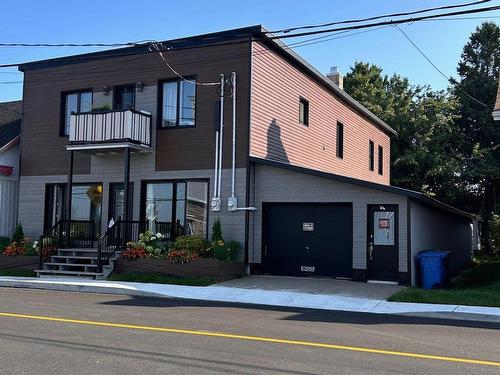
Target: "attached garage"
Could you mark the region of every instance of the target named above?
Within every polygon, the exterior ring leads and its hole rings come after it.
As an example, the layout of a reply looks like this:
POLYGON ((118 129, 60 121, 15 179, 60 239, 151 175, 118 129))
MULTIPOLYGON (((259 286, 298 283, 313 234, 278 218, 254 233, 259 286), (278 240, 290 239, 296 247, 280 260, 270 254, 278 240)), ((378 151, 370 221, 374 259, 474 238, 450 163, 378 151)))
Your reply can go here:
POLYGON ((352 278, 352 204, 346 203, 272 203, 264 205, 264 233, 265 243, 263 265, 266 272, 271 274, 278 275, 342 277, 352 278))
POLYGON ((252 272, 276 275, 332 277, 364 281, 393 282, 401 284, 416 284, 415 255, 420 251, 433 248, 452 252, 453 271, 457 272, 471 258, 471 252, 477 244, 477 218, 417 192, 392 186, 384 185, 252 157, 251 162, 249 204, 257 209, 248 215, 248 248, 247 259, 252 272))

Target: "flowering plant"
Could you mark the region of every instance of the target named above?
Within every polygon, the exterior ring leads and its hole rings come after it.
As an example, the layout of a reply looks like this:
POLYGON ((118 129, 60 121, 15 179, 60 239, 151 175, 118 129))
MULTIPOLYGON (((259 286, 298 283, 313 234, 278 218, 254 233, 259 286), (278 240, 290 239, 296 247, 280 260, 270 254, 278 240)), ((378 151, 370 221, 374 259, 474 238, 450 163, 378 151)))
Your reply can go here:
POLYGON ((172 249, 167 253, 166 260, 170 262, 171 263, 179 263, 183 264, 193 260, 195 260, 199 258, 199 256, 196 252, 192 252, 188 250, 178 250, 172 249))
POLYGON ((14 241, 3 250, 2 254, 5 256, 12 256, 25 255, 26 249, 24 245, 23 244, 19 244, 15 241, 14 241))
POLYGON ((146 232, 139 234, 139 240, 136 242, 131 242, 127 243, 127 250, 123 253, 123 257, 130 259, 145 258, 163 258, 165 255, 166 246, 163 240, 165 236, 159 232, 155 234, 147 230, 146 232))

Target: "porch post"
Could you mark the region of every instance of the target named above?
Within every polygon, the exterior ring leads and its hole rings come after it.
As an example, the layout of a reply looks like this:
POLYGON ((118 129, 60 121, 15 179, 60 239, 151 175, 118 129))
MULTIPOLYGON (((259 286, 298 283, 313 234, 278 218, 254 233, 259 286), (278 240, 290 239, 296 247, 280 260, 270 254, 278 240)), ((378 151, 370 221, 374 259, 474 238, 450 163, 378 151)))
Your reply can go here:
POLYGON ((125 230, 123 233, 123 246, 126 246, 127 239, 130 231, 128 221, 131 220, 129 213, 129 199, 130 191, 129 193, 130 177, 130 147, 127 147, 124 152, 124 162, 125 166, 124 171, 124 183, 123 187, 124 195, 123 200, 124 198, 123 207, 123 216, 125 223, 125 230))
MULTIPOLYGON (((72 149, 70 152, 70 159, 68 177, 67 183, 66 200, 66 212, 65 214, 68 224, 66 228, 66 232, 67 246, 69 246, 70 242, 71 217, 72 212, 71 208, 72 204, 72 189, 73 183, 74 161, 74 152, 72 149)), ((64 224, 63 227, 64 229, 64 224)))

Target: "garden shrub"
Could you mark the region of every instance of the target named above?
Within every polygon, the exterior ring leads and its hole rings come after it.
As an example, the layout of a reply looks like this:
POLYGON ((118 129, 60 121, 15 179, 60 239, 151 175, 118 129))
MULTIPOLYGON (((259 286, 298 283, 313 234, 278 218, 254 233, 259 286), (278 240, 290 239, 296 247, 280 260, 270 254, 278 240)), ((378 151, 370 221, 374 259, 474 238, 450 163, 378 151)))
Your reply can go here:
POLYGON ((208 245, 207 241, 203 238, 198 236, 180 236, 176 238, 176 239, 173 245, 173 250, 184 250, 201 255, 203 255, 207 251, 208 245))
POLYGON ((19 244, 23 241, 25 236, 24 234, 23 227, 21 223, 18 223, 13 233, 12 237, 12 241, 17 243, 19 244))
POLYGON ((218 242, 223 241, 222 233, 221 222, 219 218, 217 218, 212 227, 212 242, 214 243, 218 242))
POLYGON ((234 261, 238 252, 241 247, 240 243, 236 241, 230 241, 225 243, 221 241, 214 244, 213 247, 214 258, 218 259, 220 261, 234 261))
POLYGON ((5 256, 16 256, 25 255, 26 249, 24 245, 15 241, 14 241, 4 249, 2 253, 5 256))

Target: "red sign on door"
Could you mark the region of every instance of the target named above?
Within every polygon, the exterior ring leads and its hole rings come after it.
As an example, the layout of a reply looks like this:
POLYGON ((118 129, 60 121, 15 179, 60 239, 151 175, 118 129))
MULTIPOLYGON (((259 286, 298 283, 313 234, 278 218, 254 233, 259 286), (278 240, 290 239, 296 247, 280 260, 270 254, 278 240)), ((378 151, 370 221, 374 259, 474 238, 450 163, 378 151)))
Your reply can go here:
POLYGON ((386 229, 390 228, 390 221, 391 220, 383 218, 385 219, 379 219, 379 228, 382 229, 386 229))

